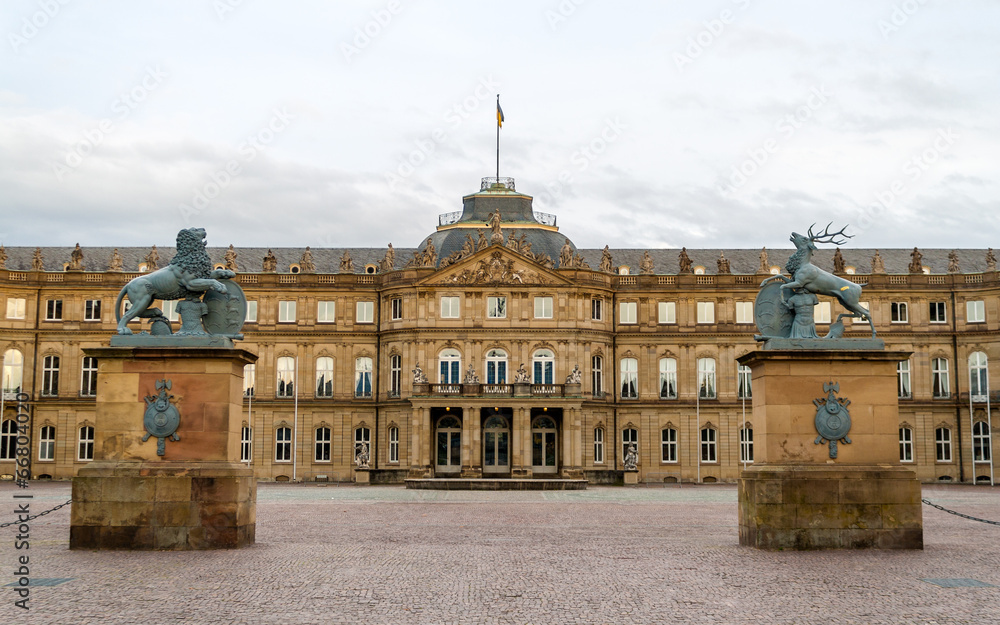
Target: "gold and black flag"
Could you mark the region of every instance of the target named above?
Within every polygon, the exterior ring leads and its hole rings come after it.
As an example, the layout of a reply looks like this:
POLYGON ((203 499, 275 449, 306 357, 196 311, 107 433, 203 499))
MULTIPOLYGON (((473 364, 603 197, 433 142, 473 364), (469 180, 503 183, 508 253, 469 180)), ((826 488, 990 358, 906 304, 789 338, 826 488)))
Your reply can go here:
POLYGON ((504 120, 504 115, 499 103, 499 97, 497 100, 497 118, 498 128, 501 127, 504 120))

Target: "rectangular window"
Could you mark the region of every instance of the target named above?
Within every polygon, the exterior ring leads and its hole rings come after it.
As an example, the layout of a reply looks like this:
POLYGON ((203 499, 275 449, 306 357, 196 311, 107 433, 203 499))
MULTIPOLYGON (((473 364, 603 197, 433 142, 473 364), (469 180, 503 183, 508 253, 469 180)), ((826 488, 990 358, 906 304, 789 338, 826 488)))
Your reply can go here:
POLYGON ((366 398, 372 396, 372 358, 368 357, 358 357, 356 361, 355 390, 355 397, 366 398))
POLYGON ((335 315, 335 301, 319 301, 317 305, 317 323, 335 323, 336 320, 335 315))
POLYGON ((913 450, 912 429, 908 428, 899 428, 899 440, 900 462, 908 463, 913 462, 913 450))
POLYGON ((373 323, 374 317, 374 302, 370 301, 358 301, 356 305, 356 323, 373 323))
POLYGON ((276 376, 276 397, 281 398, 294 398, 295 374, 296 363, 295 358, 286 356, 277 358, 276 376))
POLYGON ((85 300, 84 321, 101 321, 102 314, 101 311, 101 300, 97 299, 98 300, 85 300))
POLYGON ((251 397, 255 396, 255 364, 248 364, 244 366, 243 376, 244 374, 244 397, 251 397))
POLYGON ((283 427, 275 429, 275 462, 291 462, 291 428, 283 427))
POLYGON ((736 323, 741 324, 749 324, 754 323, 753 302, 736 302, 736 323))
POLYGON ((534 317, 538 319, 549 319, 553 318, 553 298, 550 296, 534 297, 534 317))
POLYGON ((45 321, 57 321, 62 320, 62 300, 47 300, 46 305, 46 310, 45 321))
POLYGON ((700 358, 697 362, 698 371, 699 393, 699 398, 712 399, 716 399, 716 371, 715 360, 711 358, 700 358))
POLYGON ((394 464, 399 462, 399 427, 391 427, 388 431, 388 440, 389 444, 388 451, 388 462, 394 464))
POLYGON ((675 359, 671 358, 661 358, 659 366, 659 373, 660 377, 659 382, 659 397, 662 399, 677 399, 677 364, 675 359))
POLYGON ((330 428, 324 427, 320 427, 315 430, 315 453, 314 458, 315 462, 329 462, 331 449, 331 432, 330 428))
POLYGON ((697 302, 697 323, 702 323, 709 324, 715 322, 714 307, 714 302, 697 302))
POLYGON ((283 300, 279 302, 279 308, 278 323, 294 323, 296 320, 296 308, 297 302, 293 300, 283 300))
POLYGON ((603 318, 603 300, 595 298, 593 298, 591 304, 592 302, 592 320, 597 321, 601 321, 603 318))
POLYGON ((402 368, 400 355, 391 355, 390 360, 389 397, 400 397, 401 393, 402 368))
POLYGON ((241 432, 241 462, 250 462, 252 457, 252 428, 247 426, 243 426, 241 432))
POLYGON ((635 324, 637 321, 637 302, 620 302, 620 316, 619 323, 624 324, 635 324))
POLYGON ((676 302, 658 302, 658 324, 676 324, 676 302))
POLYGON ((245 322, 250 323, 256 323, 258 319, 258 306, 256 300, 247 300, 247 309, 245 322))
POLYGON ((598 355, 592 357, 592 393, 594 397, 601 397, 604 395, 603 386, 603 357, 598 355))
POLYGON ((334 360, 330 357, 321 357, 316 359, 316 397, 333 397, 333 378, 334 360))
POLYGON ((740 452, 741 456, 740 461, 746 463, 751 463, 754 461, 753 442, 753 431, 750 427, 740 429, 740 452))
POLYGON ((26 298, 8 298, 7 300, 6 319, 25 319, 25 306, 26 298))
POLYGON ((814 319, 815 323, 830 323, 832 314, 831 309, 831 303, 828 301, 820 301, 814 308, 814 319))
POLYGON ((952 462, 952 457, 951 433, 949 428, 940 427, 935 430, 936 462, 952 462))
POLYGON ((717 433, 715 429, 711 428, 703 428, 701 431, 701 462, 706 463, 713 463, 717 462, 717 433))
POLYGON ((59 376, 60 360, 59 356, 50 355, 44 357, 43 362, 42 391, 42 396, 58 396, 59 376))
POLYGON ((79 428, 78 449, 78 454, 77 459, 81 461, 90 461, 94 459, 94 427, 90 426, 84 426, 79 428))
POLYGON ((947 323, 946 306, 945 302, 929 302, 929 319, 930 323, 947 323))
POLYGON ((967 322, 972 323, 980 323, 985 322, 985 304, 983 300, 966 301, 967 313, 967 322))
POLYGON ((594 464, 604 464, 604 431, 601 427, 594 430, 594 464))
POLYGON ((39 454, 38 459, 41 461, 54 461, 55 435, 55 428, 52 426, 43 426, 40 431, 39 444, 39 454))
POLYGON ((507 304, 507 298, 503 296, 489 296, 487 299, 487 314, 488 318, 498 319, 499 318, 506 318, 507 304))
POLYGON ((977 421, 973 426, 972 430, 973 450, 973 463, 989 463, 991 460, 991 434, 988 425, 985 421, 977 421))
POLYGON ((908 323, 908 307, 906 302, 893 302, 891 305, 891 323, 908 323))
POLYGON ((638 399, 637 380, 637 366, 638 360, 634 358, 623 358, 620 363, 621 367, 621 399, 638 399))
POLYGON ((403 303, 401 298, 392 298, 391 301, 391 320, 395 321, 398 320, 402 320, 403 316, 402 308, 403 303))
POLYGON ((935 358, 931 360, 932 368, 932 393, 934 398, 947 398, 950 396, 949 373, 949 364, 947 359, 943 358, 935 358))
POLYGON ((738 399, 752 399, 751 372, 750 367, 743 365, 738 365, 738 399))
POLYGON ((672 428, 668 428, 661 431, 661 462, 666 463, 676 463, 678 458, 677 439, 677 430, 672 428))
POLYGON ((440 318, 459 318, 460 314, 460 298, 456 296, 444 296, 440 298, 440 318))
POLYGON ((898 397, 901 398, 910 398, 912 395, 911 389, 910 368, 910 361, 900 361, 897 365, 898 397))
POLYGON ((96 397, 97 382, 98 364, 97 358, 88 356, 83 358, 82 364, 81 387, 80 395, 86 397, 96 397))

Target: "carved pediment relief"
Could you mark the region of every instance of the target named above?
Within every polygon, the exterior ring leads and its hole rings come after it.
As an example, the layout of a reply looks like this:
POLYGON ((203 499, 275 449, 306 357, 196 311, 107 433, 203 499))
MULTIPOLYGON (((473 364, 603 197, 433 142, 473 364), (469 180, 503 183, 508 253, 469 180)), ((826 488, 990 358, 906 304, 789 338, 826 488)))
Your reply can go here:
POLYGON ((315 424, 314 429, 323 428, 330 428, 331 426, 324 420, 315 424))
POLYGON ((623 426, 623 430, 629 429, 633 429, 637 430, 638 429, 636 425, 633 422, 629 421, 623 426))
POLYGON ((671 421, 667 421, 664 425, 662 429, 677 429, 675 425, 671 421))
POLYGON ((388 428, 390 429, 397 428, 397 430, 399 426, 398 425, 394 420, 390 420, 390 422, 388 424, 388 428))
POLYGON ((290 423, 283 419, 281 421, 277 422, 274 426, 275 429, 280 428, 289 428, 291 427, 290 423))
POLYGON ((599 429, 603 430, 605 427, 603 420, 599 420, 595 425, 595 429, 599 429))
POLYGON ((440 271, 426 280, 427 285, 521 285, 531 285, 568 284, 566 280, 522 255, 514 253, 504 248, 493 246, 440 271))
POLYGON ((360 420, 355 427, 355 429, 365 428, 366 429, 370 429, 366 421, 364 420, 360 420))

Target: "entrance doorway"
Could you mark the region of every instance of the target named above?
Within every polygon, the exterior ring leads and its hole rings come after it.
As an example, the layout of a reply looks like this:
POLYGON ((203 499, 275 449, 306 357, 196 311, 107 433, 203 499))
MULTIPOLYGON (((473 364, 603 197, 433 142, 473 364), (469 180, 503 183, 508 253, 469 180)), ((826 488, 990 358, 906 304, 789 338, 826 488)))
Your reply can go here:
POLYGON ((483 438, 483 474, 510 474, 510 437, 511 417, 509 409, 493 410, 484 409, 483 438))
POLYGON ((436 432, 435 475, 442 475, 459 474, 461 470, 461 445, 462 423, 459 417, 452 414, 446 414, 437 419, 436 426, 436 432))
POLYGON ((531 429, 532 453, 532 470, 534 474, 553 474, 557 472, 558 458, 558 432, 556 420, 548 414, 541 413, 532 417, 531 429))

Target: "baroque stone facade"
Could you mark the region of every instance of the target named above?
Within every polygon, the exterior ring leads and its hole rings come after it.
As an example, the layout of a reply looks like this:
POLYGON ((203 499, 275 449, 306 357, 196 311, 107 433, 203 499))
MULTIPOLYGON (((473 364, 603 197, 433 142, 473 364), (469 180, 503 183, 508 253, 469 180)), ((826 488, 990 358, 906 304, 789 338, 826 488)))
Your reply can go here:
MULTIPOLYGON (((791 250, 708 249, 664 250, 578 249, 557 229, 554 216, 531 212, 530 197, 514 191, 512 182, 464 197, 462 217, 443 216, 436 231, 417 248, 396 248, 402 258, 420 258, 399 269, 386 260, 386 248, 209 248, 216 267, 235 264, 235 257, 266 260, 237 278, 251 304, 240 347, 260 356, 246 371, 242 456, 260 479, 353 481, 359 449, 368 449, 371 482, 398 482, 408 476, 584 477, 596 482, 621 481, 627 450, 635 444, 638 479, 644 483, 733 481, 753 456, 752 388, 735 359, 755 349, 752 307, 763 272, 783 265, 791 250), (490 227, 499 232, 498 242, 483 245, 490 227)), ((1000 356, 1000 277, 986 250, 962 250, 964 273, 948 273, 948 250, 921 250, 923 272, 912 272, 910 250, 846 249, 840 257, 847 278, 868 284, 864 294, 886 348, 914 353, 899 369, 900 458, 924 481, 989 479, 998 445, 990 438, 987 385, 992 361, 1000 356)), ((86 267, 84 271, 33 271, 34 241, 23 247, 6 247, 7 264, 0 274, 0 351, 4 356, 4 424, 12 422, 14 393, 19 389, 31 397, 32 473, 60 479, 72 477, 93 458, 94 399, 100 363, 85 356, 83 349, 105 346, 115 327, 114 297, 147 258, 149 248, 119 247, 121 267, 86 267)), ((11 437, 0 438, 0 474, 14 474, 11 437)), ((53 267, 71 261, 71 248, 41 248, 53 267)), ((816 315, 821 335, 839 305, 823 300, 816 315)), ((112 249, 87 246, 87 259, 108 259, 112 249)), ((868 324, 848 325, 847 336, 868 336, 868 324)), ((834 266, 833 249, 816 255, 827 266, 834 266)), ((161 246, 165 261, 174 252, 161 246)))

